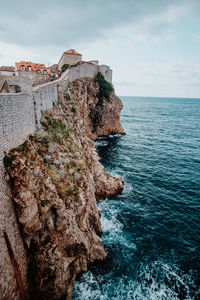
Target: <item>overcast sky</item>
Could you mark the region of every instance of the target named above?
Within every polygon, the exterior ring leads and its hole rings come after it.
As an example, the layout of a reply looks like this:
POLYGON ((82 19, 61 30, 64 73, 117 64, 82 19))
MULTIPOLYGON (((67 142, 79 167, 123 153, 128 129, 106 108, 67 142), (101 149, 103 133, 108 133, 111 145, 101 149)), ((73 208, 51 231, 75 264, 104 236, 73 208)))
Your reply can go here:
POLYGON ((13 0, 7 1, 1 0, 0 17, 0 65, 14 65, 15 61, 25 60, 49 64, 57 63, 62 53, 71 48, 81 52, 84 60, 98 59, 100 63, 110 65, 113 70, 113 82, 118 95, 143 96, 200 97, 200 0, 62 0, 13 0))

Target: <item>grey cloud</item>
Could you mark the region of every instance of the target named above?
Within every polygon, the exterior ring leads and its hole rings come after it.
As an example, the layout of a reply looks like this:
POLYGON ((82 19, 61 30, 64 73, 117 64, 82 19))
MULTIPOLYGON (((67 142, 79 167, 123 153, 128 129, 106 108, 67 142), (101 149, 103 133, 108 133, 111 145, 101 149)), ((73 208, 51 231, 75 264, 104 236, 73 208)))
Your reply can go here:
MULTIPOLYGON (((148 16, 154 16, 163 12, 172 5, 177 5, 189 4, 195 11, 199 11, 200 7, 198 0, 139 0, 141 1, 133 0, 65 0, 36 0, 32 1, 26 0, 12 0, 14 1, 5 3, 1 6, 0 15, 0 40, 4 42, 10 42, 27 46, 54 45, 65 47, 67 43, 70 47, 73 43, 90 42, 97 39, 101 39, 105 37, 107 32, 113 29, 130 24, 133 26, 143 19, 148 16)), ((152 24, 152 31, 161 30, 164 25, 156 26, 152 24)))

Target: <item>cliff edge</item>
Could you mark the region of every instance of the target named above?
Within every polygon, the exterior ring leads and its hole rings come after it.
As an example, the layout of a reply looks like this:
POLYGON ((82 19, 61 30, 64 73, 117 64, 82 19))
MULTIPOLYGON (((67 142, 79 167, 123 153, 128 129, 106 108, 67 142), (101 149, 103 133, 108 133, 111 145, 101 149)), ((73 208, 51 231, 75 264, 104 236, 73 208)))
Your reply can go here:
POLYGON ((67 84, 62 92, 62 101, 52 109, 44 113, 41 122, 42 126, 21 145, 8 153, 4 158, 4 164, 9 175, 9 179, 12 195, 15 205, 29 264, 28 268, 29 276, 29 293, 31 299, 71 299, 74 281, 78 273, 86 271, 89 263, 105 259, 106 255, 100 239, 102 232, 100 221, 100 213, 96 205, 96 201, 113 195, 123 190, 123 180, 108 175, 100 163, 94 142, 99 136, 105 136, 111 134, 124 134, 120 121, 120 112, 122 108, 122 103, 115 95, 113 90, 108 100, 104 97, 103 101, 99 101, 98 93, 99 85, 91 79, 86 78, 77 80, 67 84))

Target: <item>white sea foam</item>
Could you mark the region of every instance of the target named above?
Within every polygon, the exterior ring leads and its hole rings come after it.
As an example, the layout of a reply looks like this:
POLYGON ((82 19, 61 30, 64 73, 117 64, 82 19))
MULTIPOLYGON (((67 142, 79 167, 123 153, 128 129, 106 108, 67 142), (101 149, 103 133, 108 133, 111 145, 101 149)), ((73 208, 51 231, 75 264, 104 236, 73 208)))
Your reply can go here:
POLYGON ((185 275, 176 267, 170 267, 169 265, 158 262, 155 262, 143 268, 141 265, 141 270, 135 280, 124 277, 117 278, 110 276, 112 277, 107 278, 101 275, 96 276, 89 272, 83 275, 81 281, 75 283, 75 291, 73 299, 88 300, 138 300, 180 300, 178 299, 192 300, 196 299, 198 291, 195 295, 191 296, 189 286, 194 284, 189 274, 185 275), (180 291, 184 289, 184 296, 180 296, 180 291))
POLYGON ((113 243, 114 244, 120 244, 124 247, 131 249, 136 249, 136 245, 128 240, 124 236, 123 228, 123 224, 119 221, 118 217, 119 209, 115 208, 111 201, 109 202, 108 202, 104 201, 106 202, 102 202, 98 205, 102 213, 101 219, 102 229, 104 233, 102 237, 102 242, 105 244, 113 243))

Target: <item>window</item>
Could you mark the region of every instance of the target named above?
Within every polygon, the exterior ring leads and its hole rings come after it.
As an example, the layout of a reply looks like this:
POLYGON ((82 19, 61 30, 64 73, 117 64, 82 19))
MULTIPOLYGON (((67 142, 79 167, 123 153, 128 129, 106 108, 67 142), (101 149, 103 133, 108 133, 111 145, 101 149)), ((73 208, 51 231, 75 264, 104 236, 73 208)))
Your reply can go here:
POLYGON ((47 71, 45 70, 44 69, 43 74, 47 74, 47 71))
POLYGON ((15 91, 16 93, 20 93, 21 91, 21 87, 17 85, 15 85, 15 91))
POLYGON ((40 70, 37 70, 37 73, 41 73, 40 70))
POLYGON ((21 65, 20 68, 21 70, 25 70, 25 66, 23 65, 21 65))
POLYGON ((29 72, 30 71, 32 70, 32 67, 30 66, 27 67, 29 72))

